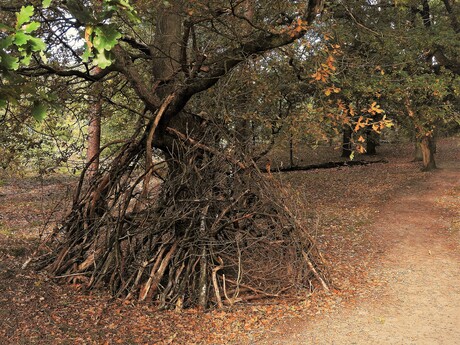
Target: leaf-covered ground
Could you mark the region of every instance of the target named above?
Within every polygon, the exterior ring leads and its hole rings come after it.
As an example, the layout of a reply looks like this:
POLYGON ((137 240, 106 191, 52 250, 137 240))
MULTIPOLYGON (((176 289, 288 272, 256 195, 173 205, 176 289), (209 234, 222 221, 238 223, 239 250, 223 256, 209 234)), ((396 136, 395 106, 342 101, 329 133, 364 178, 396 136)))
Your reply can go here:
MULTIPOLYGON (((227 309, 204 312, 195 310, 159 312, 149 305, 130 303, 112 299, 103 292, 86 293, 77 286, 59 285, 44 274, 20 268, 35 249, 41 235, 62 218, 69 201, 74 180, 63 176, 48 177, 44 179, 3 177, 0 181, 0 344, 249 344, 263 338, 270 343, 266 335, 279 333, 278 324, 296 324, 298 317, 314 320, 320 315, 351 305, 359 298, 366 298, 368 291, 380 283, 368 275, 389 248, 391 241, 376 240, 369 229, 385 205, 403 190, 411 193, 411 187, 419 185, 434 173, 420 173, 420 163, 412 163, 412 146, 408 144, 391 145, 386 144, 379 147, 379 158, 385 157, 390 163, 293 173, 273 174, 273 178, 279 178, 292 196, 287 200, 302 218, 309 230, 316 235, 327 261, 335 286, 333 294, 328 296, 319 291, 309 295, 273 300, 266 300, 227 309)), ((315 152, 306 148, 295 153, 302 158, 302 165, 316 162, 337 160, 338 152, 332 148, 321 148, 315 152)), ((439 145, 437 158, 440 163, 459 160, 460 139, 442 140, 439 145)), ((278 152, 272 161, 288 160, 286 152, 278 152)), ((453 222, 451 231, 458 231, 458 223, 453 222)), ((440 201, 452 199, 439 195, 440 201)), ((459 205, 445 204, 453 209, 459 205)))
MULTIPOLYGON (((450 150, 444 145, 440 154, 440 169, 424 176, 424 180, 415 180, 396 191, 386 202, 381 204, 366 230, 368 243, 362 245, 376 254, 366 257, 363 253, 363 263, 367 263, 363 274, 365 284, 355 290, 354 296, 345 303, 336 299, 336 308, 325 313, 321 317, 292 319, 279 325, 274 333, 270 332, 258 344, 282 344, 286 345, 309 344, 323 345, 336 344, 436 344, 455 345, 460 343, 460 264, 460 147, 459 142, 450 150)), ((366 252, 357 250, 358 254, 366 252)))

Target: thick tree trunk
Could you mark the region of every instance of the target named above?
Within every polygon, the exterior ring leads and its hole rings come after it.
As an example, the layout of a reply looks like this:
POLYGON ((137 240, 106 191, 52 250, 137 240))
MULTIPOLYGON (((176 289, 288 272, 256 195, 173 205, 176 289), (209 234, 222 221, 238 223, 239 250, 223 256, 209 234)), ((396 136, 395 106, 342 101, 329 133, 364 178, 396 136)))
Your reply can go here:
POLYGON ((430 171, 434 169, 436 169, 436 165, 434 155, 434 144, 433 139, 430 135, 426 135, 422 138, 421 143, 421 147, 423 158, 423 166, 422 170, 425 171, 430 171))
POLYGON ((176 0, 168 2, 159 5, 159 10, 156 34, 155 35, 154 44, 151 48, 151 53, 154 58, 152 63, 154 77, 158 80, 163 81, 170 79, 179 71, 181 62, 185 63, 181 57, 182 37, 182 12, 183 0, 176 0))
POLYGON ((424 161, 423 160, 423 155, 422 151, 421 142, 420 141, 416 139, 414 142, 414 157, 413 161, 416 162, 424 161))
POLYGON ((366 149, 366 154, 369 155, 375 155, 377 154, 376 147, 380 145, 379 142, 379 134, 371 130, 367 132, 366 149))

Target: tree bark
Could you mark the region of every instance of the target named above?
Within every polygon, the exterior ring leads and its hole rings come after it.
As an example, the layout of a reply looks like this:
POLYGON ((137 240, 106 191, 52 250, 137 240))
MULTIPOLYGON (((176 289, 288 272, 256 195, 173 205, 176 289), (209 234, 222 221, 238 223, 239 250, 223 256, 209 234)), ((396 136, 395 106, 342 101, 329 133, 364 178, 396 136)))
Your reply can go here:
POLYGON ((434 144, 433 139, 430 135, 426 135, 422 138, 421 143, 421 147, 423 158, 423 166, 422 170, 425 171, 430 171, 436 169, 436 165, 434 155, 434 144))
POLYGON ((343 130, 343 131, 342 152, 341 157, 345 157, 349 158, 352 153, 352 145, 351 141, 352 133, 352 128, 348 125, 344 125, 343 130))
POLYGON ((423 155, 422 151, 421 142, 420 141, 416 139, 414 142, 414 157, 413 161, 416 162, 424 161, 423 160, 423 155))
MULTIPOLYGON (((95 82, 91 90, 93 102, 90 104, 89 115, 89 119, 87 143, 87 164, 89 164, 87 171, 87 176, 89 180, 92 180, 97 173, 99 168, 99 159, 101 136, 101 128, 102 106, 102 86, 100 82, 95 82)), ((101 73, 101 68, 97 67, 95 69, 95 74, 101 73)))
POLYGON ((373 131, 374 130, 370 130, 367 132, 366 149, 366 154, 369 155, 375 155, 377 154, 376 147, 379 146, 379 134, 373 131))
POLYGON ((291 131, 289 139, 289 162, 290 162, 289 166, 291 167, 295 166, 294 161, 294 141, 293 136, 291 131))

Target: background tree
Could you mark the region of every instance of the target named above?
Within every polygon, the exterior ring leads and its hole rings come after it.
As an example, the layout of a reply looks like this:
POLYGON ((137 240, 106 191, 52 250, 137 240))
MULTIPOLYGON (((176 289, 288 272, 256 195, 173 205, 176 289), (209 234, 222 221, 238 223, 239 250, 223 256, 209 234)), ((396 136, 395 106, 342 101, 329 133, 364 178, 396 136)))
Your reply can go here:
POLYGON ((433 135, 436 131, 436 127, 458 122, 458 110, 454 106, 458 99, 458 77, 455 73, 455 65, 454 60, 439 58, 445 62, 440 63, 433 53, 441 46, 448 56, 459 54, 457 35, 452 20, 453 9, 448 10, 445 3, 440 1, 407 1, 397 2, 387 1, 365 2, 354 1, 335 5, 332 19, 328 21, 334 42, 342 47, 344 53, 338 68, 341 72, 335 75, 340 80, 339 85, 347 99, 354 101, 356 112, 365 117, 378 115, 382 117, 382 112, 375 107, 384 110, 387 117, 391 117, 396 123, 405 124, 415 129, 419 140, 423 139, 425 155, 424 169, 429 170, 435 166, 433 152, 433 135))

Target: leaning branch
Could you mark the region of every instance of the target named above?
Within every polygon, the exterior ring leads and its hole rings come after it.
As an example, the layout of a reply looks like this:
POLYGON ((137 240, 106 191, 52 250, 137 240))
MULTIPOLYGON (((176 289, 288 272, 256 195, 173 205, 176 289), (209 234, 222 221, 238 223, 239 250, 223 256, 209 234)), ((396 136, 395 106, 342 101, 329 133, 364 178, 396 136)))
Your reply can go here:
POLYGON ((111 72, 117 70, 111 67, 101 70, 101 73, 94 74, 86 73, 79 70, 62 70, 54 68, 48 65, 40 64, 35 67, 22 68, 18 70, 18 74, 25 76, 34 76, 55 75, 67 77, 77 77, 85 80, 94 82, 102 80, 106 76, 111 72))

